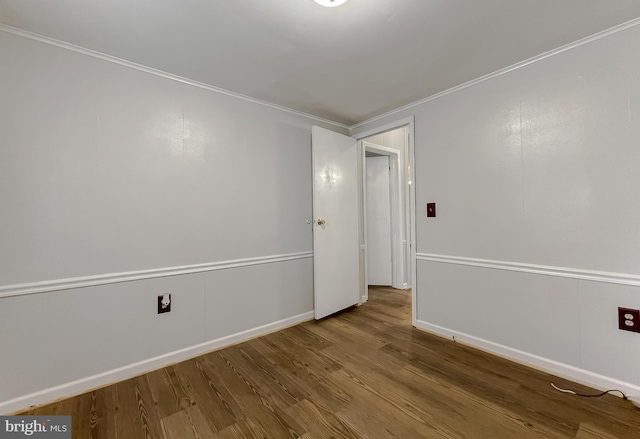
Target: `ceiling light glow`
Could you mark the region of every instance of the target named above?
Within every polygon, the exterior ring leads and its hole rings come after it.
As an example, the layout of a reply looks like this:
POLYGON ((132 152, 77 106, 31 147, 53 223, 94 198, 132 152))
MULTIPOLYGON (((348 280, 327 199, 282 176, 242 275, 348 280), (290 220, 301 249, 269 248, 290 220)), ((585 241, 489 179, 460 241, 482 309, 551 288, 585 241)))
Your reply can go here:
POLYGON ((334 7, 339 6, 345 3, 348 0, 315 0, 315 2, 323 6, 328 7, 334 7))

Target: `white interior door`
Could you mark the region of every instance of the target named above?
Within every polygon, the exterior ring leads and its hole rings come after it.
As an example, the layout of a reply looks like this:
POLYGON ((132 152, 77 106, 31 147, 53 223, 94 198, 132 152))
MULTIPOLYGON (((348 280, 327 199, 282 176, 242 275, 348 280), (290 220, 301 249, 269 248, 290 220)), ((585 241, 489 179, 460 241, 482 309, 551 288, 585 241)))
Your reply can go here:
POLYGON ((322 128, 313 126, 312 131, 313 188, 314 240, 314 298, 315 318, 319 319, 358 303, 359 299, 359 221, 357 140, 322 128))
POLYGON ((379 285, 392 286, 391 206, 390 191, 390 161, 388 156, 366 157, 366 211, 367 255, 367 281, 368 285, 379 285))

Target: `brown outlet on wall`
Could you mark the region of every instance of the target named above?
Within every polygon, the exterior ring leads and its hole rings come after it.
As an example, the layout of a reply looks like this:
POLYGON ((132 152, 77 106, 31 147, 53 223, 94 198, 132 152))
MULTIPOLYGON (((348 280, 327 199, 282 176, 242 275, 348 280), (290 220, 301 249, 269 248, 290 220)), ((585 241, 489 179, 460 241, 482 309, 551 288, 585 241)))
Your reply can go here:
POLYGON ((640 310, 636 309, 625 308, 619 307, 618 309, 619 325, 619 329, 627 331, 635 332, 640 333, 640 310))

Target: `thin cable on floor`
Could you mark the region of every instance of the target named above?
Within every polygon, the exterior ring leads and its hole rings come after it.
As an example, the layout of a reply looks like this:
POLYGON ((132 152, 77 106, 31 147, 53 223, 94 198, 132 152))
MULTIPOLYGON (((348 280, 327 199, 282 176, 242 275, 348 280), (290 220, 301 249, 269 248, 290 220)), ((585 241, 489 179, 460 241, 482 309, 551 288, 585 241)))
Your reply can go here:
POLYGON ((558 391, 565 393, 573 394, 577 396, 584 397, 601 397, 605 395, 613 392, 617 392, 621 394, 623 399, 626 400, 629 398, 621 391, 619 390, 607 390, 601 393, 597 394, 581 394, 576 392, 572 390, 559 388, 555 384, 551 383, 550 383, 552 387, 558 391))

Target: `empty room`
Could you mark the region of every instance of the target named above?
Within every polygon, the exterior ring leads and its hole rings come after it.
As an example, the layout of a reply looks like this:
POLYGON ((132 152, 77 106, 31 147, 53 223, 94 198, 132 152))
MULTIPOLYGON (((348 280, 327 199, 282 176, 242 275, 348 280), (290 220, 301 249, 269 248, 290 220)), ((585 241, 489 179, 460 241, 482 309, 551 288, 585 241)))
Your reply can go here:
POLYGON ((640 3, 636 0, 135 0, 0 0, 0 438, 190 439, 195 438, 508 438, 640 438, 640 3))

